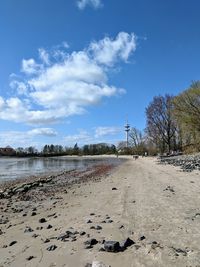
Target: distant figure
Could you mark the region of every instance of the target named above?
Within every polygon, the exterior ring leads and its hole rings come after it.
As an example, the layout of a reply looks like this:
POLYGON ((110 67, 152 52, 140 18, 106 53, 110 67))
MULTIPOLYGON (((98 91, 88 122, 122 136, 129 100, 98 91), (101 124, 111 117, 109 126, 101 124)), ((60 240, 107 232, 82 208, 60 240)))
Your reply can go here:
POLYGON ((137 155, 133 155, 133 159, 135 159, 135 160, 139 158, 139 156, 137 155))
POLYGON ((147 157, 147 152, 146 153, 145 151, 144 156, 147 157))

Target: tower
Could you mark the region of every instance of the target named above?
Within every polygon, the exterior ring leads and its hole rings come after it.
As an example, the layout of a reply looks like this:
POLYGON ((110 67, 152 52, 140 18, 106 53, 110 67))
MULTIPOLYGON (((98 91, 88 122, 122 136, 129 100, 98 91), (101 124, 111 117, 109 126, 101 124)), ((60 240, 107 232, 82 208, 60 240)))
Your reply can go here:
POLYGON ((129 137, 130 125, 128 123, 128 119, 127 122, 125 126, 126 138, 126 146, 128 149, 129 143, 129 137))

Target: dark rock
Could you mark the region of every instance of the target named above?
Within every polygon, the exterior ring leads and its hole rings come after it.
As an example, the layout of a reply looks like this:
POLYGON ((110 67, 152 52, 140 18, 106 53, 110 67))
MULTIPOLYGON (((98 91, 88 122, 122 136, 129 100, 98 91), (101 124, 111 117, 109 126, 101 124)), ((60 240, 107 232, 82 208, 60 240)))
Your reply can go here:
POLYGON ((105 241, 104 244, 104 248, 106 252, 117 252, 121 251, 121 249, 120 245, 118 241, 105 241))
POLYGON ((36 257, 33 256, 30 256, 25 259, 29 261, 36 257))
POLYGON ((51 229, 53 226, 49 224, 47 227, 47 229, 51 229))
POLYGON ((102 227, 99 225, 97 225, 95 229, 98 230, 102 230, 102 227))
POLYGON ((112 190, 119 190, 115 187, 113 187, 112 190))
POLYGON ((36 230, 42 230, 44 228, 41 226, 39 227, 37 227, 36 230))
POLYGON ((39 223, 43 223, 47 222, 45 218, 41 218, 40 220, 39 218, 39 223))
POLYGON ((52 245, 48 247, 47 250, 49 251, 53 251, 58 247, 56 245, 52 245))
POLYGON ((37 234, 33 234, 32 237, 36 238, 40 235, 37 234))
POLYGON ((143 236, 142 236, 138 239, 141 241, 145 239, 147 237, 143 236))
POLYGON ((132 239, 128 238, 126 240, 121 243, 121 247, 123 251, 124 250, 128 247, 134 245, 132 244, 136 244, 135 243, 132 239))
POLYGON ((93 238, 91 239, 90 239, 84 242, 85 247, 86 249, 91 248, 92 248, 94 244, 95 245, 99 242, 95 239, 93 238))
POLYGON ((91 223, 93 222, 89 219, 89 221, 88 219, 86 223, 91 223))
POLYGON ((36 212, 32 212, 31 216, 34 216, 38 214, 36 212))
POLYGON ((24 233, 27 233, 35 231, 30 227, 26 227, 26 230, 25 228, 24 233))
POLYGON ((82 236, 86 234, 86 232, 85 231, 81 231, 79 234, 81 235, 79 236, 82 236))
POLYGON ((11 246, 12 246, 16 244, 17 242, 18 241, 13 241, 8 245, 11 246))
POLYGON ((44 243, 46 243, 50 242, 50 238, 49 240, 48 238, 44 240, 44 243))
POLYGON ((83 267, 92 267, 92 264, 88 263, 83 267))

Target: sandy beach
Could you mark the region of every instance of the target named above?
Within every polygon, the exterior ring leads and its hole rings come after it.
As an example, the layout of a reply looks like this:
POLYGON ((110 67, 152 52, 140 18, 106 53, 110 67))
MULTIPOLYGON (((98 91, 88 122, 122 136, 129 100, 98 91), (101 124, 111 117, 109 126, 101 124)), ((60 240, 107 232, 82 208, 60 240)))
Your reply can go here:
POLYGON ((51 184, 39 185, 46 188, 46 194, 42 195, 38 188, 31 189, 29 197, 25 198, 14 195, 6 199, 0 199, 0 267, 8 267, 39 266, 50 267, 56 266, 63 267, 84 267, 96 260, 103 262, 106 266, 117 267, 165 266, 196 267, 200 265, 200 172, 196 171, 189 173, 182 172, 178 167, 157 164, 156 158, 140 158, 136 160, 128 156, 126 161, 113 169, 109 166, 100 167, 83 174, 73 172, 69 174, 74 177, 79 176, 79 180, 75 183, 68 184, 62 183, 62 174, 59 178, 53 178, 51 184), (118 241, 120 244, 128 238, 132 239, 133 243, 122 251, 114 252, 103 251, 104 241, 118 241), (91 239, 97 240, 96 244, 90 244, 91 239), (47 190, 50 185, 51 191, 47 190), (80 181, 82 176, 84 182, 80 181))

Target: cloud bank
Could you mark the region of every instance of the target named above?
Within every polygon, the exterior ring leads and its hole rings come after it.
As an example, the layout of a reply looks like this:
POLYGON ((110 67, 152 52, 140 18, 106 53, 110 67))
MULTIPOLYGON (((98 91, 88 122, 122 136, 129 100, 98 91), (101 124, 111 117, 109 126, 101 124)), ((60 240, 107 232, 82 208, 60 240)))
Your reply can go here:
POLYGON ((21 65, 21 72, 20 76, 12 75, 10 85, 14 93, 12 97, 6 99, 0 96, 0 119, 28 124, 43 125, 57 122, 70 116, 84 114, 89 106, 95 105, 101 102, 104 98, 108 98, 125 93, 125 90, 109 84, 108 78, 109 72, 118 62, 127 62, 131 55, 136 50, 136 38, 134 34, 129 34, 125 32, 121 32, 114 38, 106 37, 99 41, 93 41, 86 48, 81 51, 75 51, 68 53, 68 45, 63 48, 59 47, 55 48, 50 51, 40 48, 38 61, 32 58, 28 59, 23 59, 21 65))
POLYGON ((77 5, 80 10, 82 10, 86 8, 86 6, 90 6, 94 8, 95 9, 97 9, 103 6, 102 1, 100 0, 79 0, 78 2, 77 0, 77 5))

